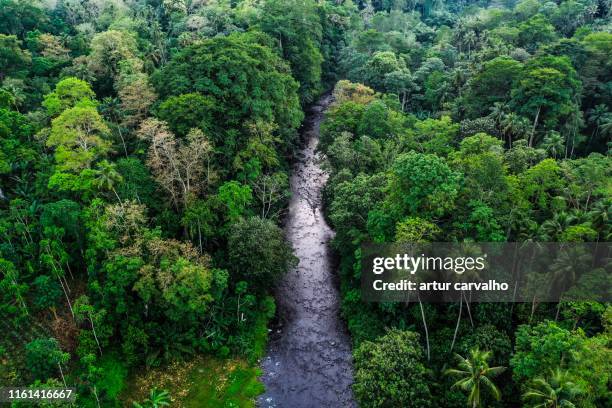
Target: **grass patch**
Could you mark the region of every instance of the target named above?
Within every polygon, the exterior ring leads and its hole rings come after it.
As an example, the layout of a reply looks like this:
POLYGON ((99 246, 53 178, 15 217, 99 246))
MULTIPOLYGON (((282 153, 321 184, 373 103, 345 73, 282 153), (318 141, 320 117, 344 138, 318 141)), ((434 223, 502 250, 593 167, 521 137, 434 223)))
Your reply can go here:
POLYGON ((264 386, 258 379, 262 371, 258 368, 250 367, 245 363, 239 360, 222 360, 210 359, 197 367, 192 373, 192 387, 190 393, 186 396, 184 407, 190 408, 203 407, 217 408, 235 407, 246 408, 255 406, 255 398, 264 391, 264 386))
POLYGON ((173 407, 224 408, 248 408, 255 407, 256 397, 264 391, 264 386, 258 379, 262 372, 259 368, 251 366, 243 359, 224 359, 208 356, 202 356, 187 362, 175 362, 165 367, 155 368, 134 376, 129 382, 129 387, 122 395, 122 399, 129 408, 133 401, 141 401, 147 398, 150 389, 155 388, 169 390, 173 407))

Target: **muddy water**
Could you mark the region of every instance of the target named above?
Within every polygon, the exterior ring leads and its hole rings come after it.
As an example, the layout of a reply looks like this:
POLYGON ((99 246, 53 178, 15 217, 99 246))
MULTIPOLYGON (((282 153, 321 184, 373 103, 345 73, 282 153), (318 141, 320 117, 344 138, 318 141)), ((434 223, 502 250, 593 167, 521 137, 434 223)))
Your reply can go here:
POLYGON ((263 408, 301 408, 354 407, 351 389, 352 373, 350 342, 343 323, 339 316, 339 295, 333 275, 333 265, 327 243, 333 236, 333 232, 322 217, 321 190, 328 176, 321 168, 320 159, 316 153, 320 126, 325 108, 330 104, 330 96, 325 96, 309 112, 303 134, 304 144, 294 168, 291 180, 292 196, 286 228, 286 236, 293 246, 300 265, 285 276, 276 293, 278 322, 271 332, 268 354, 262 362, 263 374, 262 378, 267 390, 259 399, 259 406, 263 408))

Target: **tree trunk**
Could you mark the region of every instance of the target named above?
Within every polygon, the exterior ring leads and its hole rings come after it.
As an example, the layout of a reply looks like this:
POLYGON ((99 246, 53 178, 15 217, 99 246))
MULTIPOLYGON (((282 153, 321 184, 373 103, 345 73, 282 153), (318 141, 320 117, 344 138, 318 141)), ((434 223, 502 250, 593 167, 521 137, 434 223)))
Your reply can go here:
POLYGON ((470 322, 472 328, 474 328, 474 325, 471 313, 470 304, 470 303, 465 295, 465 292, 462 291, 462 295, 466 302, 466 308, 470 322))
POLYGON ((117 125, 117 129, 122 143, 126 159, 127 157, 128 159, 128 154, 126 144, 123 135, 121 131, 120 125, 117 125))
POLYGON ((536 114, 533 125, 531 134, 529 140, 528 146, 531 147, 533 146, 533 142, 535 134, 535 130, 538 122, 539 116, 541 110, 541 106, 539 106, 537 111, 536 114))
POLYGON ((61 365, 61 363, 60 362, 56 363, 58 364, 59 369, 62 380, 65 387, 67 387, 67 386, 63 372, 61 365))
POLYGON ((425 315, 423 306, 418 291, 417 292, 417 296, 419 303, 423 323, 425 332, 427 351, 427 356, 428 362, 430 359, 430 344, 429 339, 428 328, 425 315))
POLYGON ((202 255, 203 251, 202 242, 202 238, 200 221, 199 218, 197 223, 198 231, 198 240, 200 255, 202 255))
POLYGON ((91 316, 91 314, 89 314, 89 319, 91 323, 92 327, 92 331, 99 350, 101 357, 103 355, 101 348, 96 332, 94 324, 93 319, 91 316))
POLYGON ((68 294, 64 285, 62 281, 60 276, 58 274, 58 279, 59 281, 66 298, 70 311, 74 319, 74 312, 68 294))
POLYGON ((98 408, 100 408, 100 403, 96 388, 95 384, 93 387, 93 392, 96 399, 97 404, 98 408))
POLYGON ((116 197, 120 205, 123 206, 123 203, 116 190, 113 186, 112 189, 112 190, 116 197))
POLYGON ((456 339, 461 319, 462 309, 463 298, 461 296, 460 298, 460 308, 458 316, 458 318, 451 345, 450 351, 452 352, 456 339))

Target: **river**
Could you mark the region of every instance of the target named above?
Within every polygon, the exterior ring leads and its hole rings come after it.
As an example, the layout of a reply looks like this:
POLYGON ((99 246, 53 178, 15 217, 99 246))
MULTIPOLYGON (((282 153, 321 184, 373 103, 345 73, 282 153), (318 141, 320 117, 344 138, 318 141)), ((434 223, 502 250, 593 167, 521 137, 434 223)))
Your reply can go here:
POLYGON ((334 265, 328 245, 334 233, 323 218, 321 192, 328 176, 321 166, 320 158, 316 151, 319 138, 319 129, 325 110, 331 102, 331 96, 326 95, 309 109, 302 133, 303 145, 294 166, 291 181, 292 194, 285 230, 287 238, 291 243, 299 260, 298 266, 286 274, 276 290, 277 312, 277 321, 271 332, 267 355, 262 362, 263 374, 262 379, 267 390, 259 399, 259 406, 263 408, 320 408, 335 407, 342 408, 355 406, 351 390, 352 378, 352 368, 350 340, 339 314, 340 297, 334 275, 334 265))

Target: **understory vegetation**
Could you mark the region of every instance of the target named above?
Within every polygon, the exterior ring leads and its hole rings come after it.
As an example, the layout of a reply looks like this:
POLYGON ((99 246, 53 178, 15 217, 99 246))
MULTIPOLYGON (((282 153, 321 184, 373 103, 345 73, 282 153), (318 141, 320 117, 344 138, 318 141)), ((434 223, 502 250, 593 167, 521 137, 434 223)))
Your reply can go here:
MULTIPOLYGON (((612 203, 612 44, 611 3, 604 0, 359 0, 56 0, 0 0, 0 382, 3 386, 76 387, 78 407, 161 406, 251 406, 262 389, 257 366, 266 349, 268 324, 276 312, 272 292, 280 277, 297 262, 281 230, 289 196, 289 173, 306 107, 332 89, 334 99, 322 123, 319 147, 330 175, 324 194, 326 215, 336 234, 332 244, 339 260, 343 315, 354 343, 354 396, 361 407, 612 407, 611 378, 612 309, 605 298, 589 302, 440 304, 362 302, 360 294, 360 245, 366 242, 512 242, 517 241, 610 242, 612 203), (181 390, 172 384, 184 377, 181 390)), ((584 292, 598 288, 601 271, 578 283, 584 292)))

